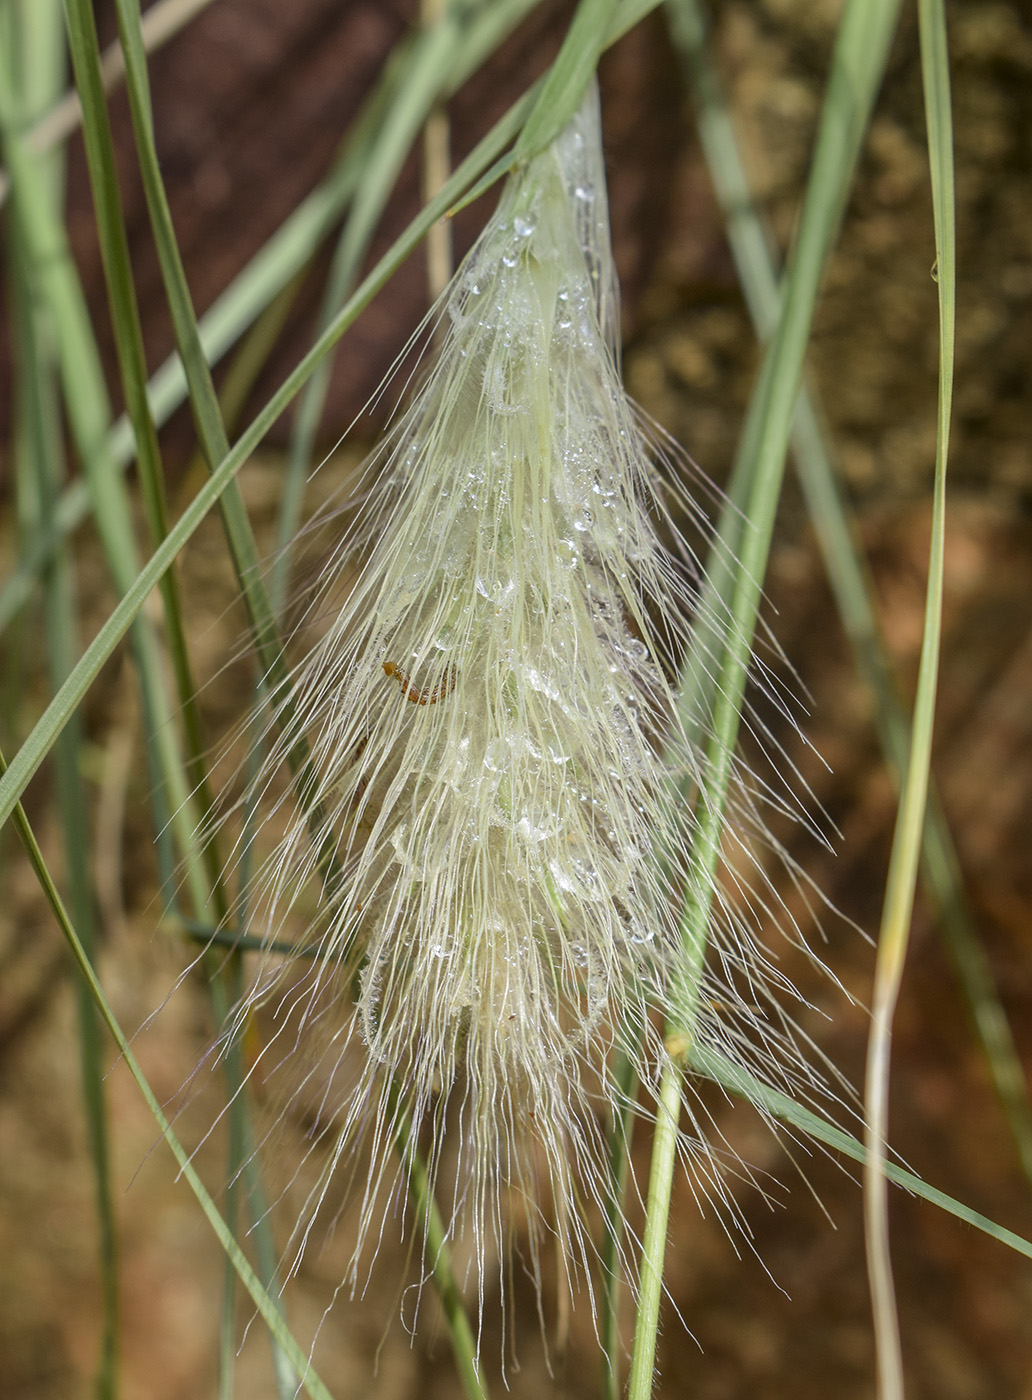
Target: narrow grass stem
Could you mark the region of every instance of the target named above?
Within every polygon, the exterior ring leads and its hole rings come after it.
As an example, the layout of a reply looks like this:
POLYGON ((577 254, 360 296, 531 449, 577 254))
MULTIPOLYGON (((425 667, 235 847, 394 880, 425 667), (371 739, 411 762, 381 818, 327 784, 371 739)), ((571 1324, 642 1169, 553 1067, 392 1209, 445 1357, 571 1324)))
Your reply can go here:
POLYGON ((655 1119, 634 1342, 627 1392, 628 1400, 647 1400, 652 1392, 655 1370, 656 1341, 663 1288, 664 1265, 670 1204, 670 1187, 677 1158, 677 1146, 682 1088, 682 1073, 673 1060, 668 1060, 663 1068, 655 1119))
MULTIPOLYGON (((848 0, 840 23, 814 155, 776 333, 769 348, 748 415, 735 472, 750 481, 731 598, 730 624, 720 649, 707 760, 707 788, 698 805, 699 832, 693 847, 684 920, 685 962, 678 1017, 668 1027, 668 1044, 679 1057, 689 1052, 719 857, 726 795, 769 549, 805 349, 825 260, 840 220, 860 145, 883 73, 898 7, 894 0, 872 5, 868 0, 848 0)), ((650 1375, 654 1361, 658 1314, 636 1332, 631 1375, 650 1375)), ((668 1158, 650 1186, 649 1208, 665 1221, 672 1184, 673 1160, 668 1158)), ((696 678, 708 672, 700 658, 689 658, 687 675, 696 678)))
POLYGON ((526 162, 544 150, 565 128, 580 105, 585 91, 594 74, 617 8, 614 0, 580 0, 559 53, 541 85, 516 145, 516 155, 519 161, 526 162))
POLYGON ((620 1305, 622 1292, 624 1215, 623 1208, 630 1171, 631 1142, 635 1118, 634 1099, 637 1087, 637 1076, 634 1061, 626 1051, 619 1050, 610 1071, 616 1087, 611 1100, 621 1106, 610 1128, 609 1145, 611 1188, 608 1196, 601 1259, 601 1337, 603 1353, 603 1395, 606 1400, 618 1400, 622 1393, 621 1374, 623 1351, 620 1323, 620 1305))
MULTIPOLYGON (((421 156, 421 184, 424 203, 429 201, 440 191, 450 171, 450 125, 446 101, 442 93, 434 102, 424 125, 421 156)), ((451 229, 448 223, 441 221, 430 230, 427 237, 427 279, 430 301, 435 302, 444 292, 454 270, 451 229)), ((439 22, 448 0, 421 0, 420 14, 423 27, 430 30, 439 22)))
MULTIPOLYGON (((83 109, 86 151, 124 393, 133 429, 145 505, 153 543, 157 545, 167 532, 164 476, 156 429, 147 398, 146 360, 102 79, 100 54, 92 8, 87 0, 64 0, 69 42, 83 109)), ((186 771, 190 790, 197 795, 203 822, 212 809, 212 797, 203 758, 204 745, 175 569, 168 570, 160 584, 167 640, 186 741, 186 771)), ((208 882, 216 897, 216 917, 224 916, 226 903, 221 887, 221 863, 213 843, 208 840, 201 853, 206 865, 208 882)))
POLYGON ((943 562, 945 539, 945 487, 953 382, 956 262, 952 122, 945 14, 941 0, 920 0, 919 19, 936 244, 939 311, 939 384, 934 498, 924 625, 910 744, 893 841, 879 940, 865 1086, 865 1233, 875 1329, 879 1400, 902 1400, 904 1389, 902 1353, 890 1258, 887 1193, 884 1160, 888 1129, 888 1103, 892 1021, 902 979, 913 907, 930 770, 942 618, 943 562))
POLYGON ((395 1098, 398 1149, 406 1168, 408 1190, 417 1212, 417 1229, 424 1242, 425 1256, 430 1262, 437 1294, 451 1334, 453 1351, 463 1392, 468 1400, 490 1400, 478 1358, 479 1348, 452 1268, 448 1232, 435 1199, 424 1159, 417 1150, 408 1117, 399 1109, 395 1098))
MULTIPOLYGON (((213 470, 230 449, 202 344, 170 213, 155 145, 146 61, 137 0, 116 0, 119 33, 125 58, 127 89, 143 183, 177 344, 189 385, 191 408, 209 470, 213 470)), ((236 480, 228 482, 219 499, 226 533, 262 667, 268 682, 275 684, 285 679, 285 669, 270 603, 260 575, 258 551, 236 480)))
MULTIPOLYGON (((48 318, 32 294, 31 255, 17 220, 13 221, 9 241, 12 327, 14 331, 13 393, 15 432, 15 475, 20 523, 33 534, 46 529, 64 476, 65 458, 61 439, 58 376, 48 318)), ((96 1391, 99 1400, 114 1400, 118 1390, 119 1285, 116 1211, 112 1192, 109 1123, 96 1008, 79 982, 79 1055, 82 1097, 93 1177, 99 1247, 99 1292, 102 1312, 96 1391)), ((82 734, 75 715, 55 748, 57 806, 61 821, 69 899, 90 957, 95 957, 96 931, 90 876, 91 857, 87 798, 79 768, 82 734)), ((22 105, 27 116, 46 102, 65 75, 58 6, 51 0, 40 0, 16 37, 11 11, 0 17, 0 43, 17 47, 22 80, 22 105)), ((57 690, 73 665, 77 651, 74 565, 68 550, 60 550, 44 576, 44 628, 51 683, 57 690)), ((63 193, 64 165, 59 153, 47 159, 43 173, 54 216, 58 216, 63 193)))
MULTIPOLYGON (((124 593, 135 574, 137 551, 125 487, 107 451, 110 407, 97 346, 77 269, 70 255, 65 228, 54 209, 44 171, 27 155, 15 125, 15 78, 4 63, 0 61, 0 118, 9 168, 16 185, 12 211, 24 242, 32 290, 52 324, 71 436, 81 462, 107 563, 117 588, 124 593)), ((170 832, 180 839, 180 852, 189 849, 193 824, 189 785, 185 779, 173 718, 166 696, 163 664, 153 625, 134 611, 131 626, 133 653, 140 679, 148 758, 163 886, 170 891, 175 859, 170 832)))

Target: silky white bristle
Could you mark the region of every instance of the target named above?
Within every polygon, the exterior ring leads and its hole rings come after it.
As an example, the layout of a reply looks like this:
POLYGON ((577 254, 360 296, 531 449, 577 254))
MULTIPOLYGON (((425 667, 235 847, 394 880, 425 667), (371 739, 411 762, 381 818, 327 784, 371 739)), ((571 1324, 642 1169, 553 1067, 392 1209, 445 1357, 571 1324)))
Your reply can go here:
MULTIPOLYGON (((307 604, 309 647, 278 702, 278 731, 245 800, 260 799, 302 735, 317 778, 247 890, 248 923, 272 943, 296 936, 302 907, 308 961, 265 956, 241 1015, 261 1001, 301 1018, 297 1042, 322 1046, 322 1127, 337 1143, 299 1229, 303 1248, 335 1166, 363 1136, 374 1153, 358 1244, 377 1240, 380 1183, 396 1180, 394 1136, 405 1119, 421 1134, 435 1180, 447 1125, 458 1161, 444 1213, 452 1228, 471 1222, 479 1262, 503 1246, 505 1203, 514 1191, 525 1200, 532 1223, 551 1221, 570 1260, 588 1256, 584 1205, 608 1203, 612 1189, 604 1129, 623 1106, 608 1070, 614 1046, 631 1055, 649 1095, 663 1051, 661 1026, 685 963, 678 923, 692 838, 692 802, 706 799, 707 769, 677 710, 673 677, 688 648, 703 579, 680 529, 692 508, 676 479, 659 485, 652 451, 620 383, 616 340, 618 303, 609 238, 597 98, 595 91, 556 143, 510 179, 496 212, 443 299, 444 340, 423 386, 369 469, 368 485, 307 604), (362 1040, 361 1069, 349 1076, 341 1045, 362 1040)), ((779 975, 754 938, 748 906, 773 900, 750 852, 763 827, 747 778, 730 795, 740 895, 718 906, 691 1031, 697 1041, 786 1085, 816 1083, 777 999, 779 975)), ((685 1155, 708 1190, 721 1188, 700 1129, 685 1155)))

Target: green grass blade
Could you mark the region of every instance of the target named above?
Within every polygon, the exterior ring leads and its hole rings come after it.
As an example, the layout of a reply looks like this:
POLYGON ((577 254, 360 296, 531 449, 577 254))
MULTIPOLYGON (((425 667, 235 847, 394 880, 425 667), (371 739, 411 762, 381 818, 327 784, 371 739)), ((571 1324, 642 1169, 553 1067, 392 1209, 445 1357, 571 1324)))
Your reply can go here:
POLYGON ((105 447, 110 418, 109 401, 84 294, 69 252, 64 227, 48 201, 47 186, 36 161, 27 153, 16 129, 17 115, 14 103, 14 77, 7 63, 0 62, 0 121, 3 125, 6 157, 16 198, 14 213, 33 264, 29 274, 53 317, 60 350, 60 368, 71 428, 89 477, 90 498, 112 570, 120 587, 135 573, 135 549, 130 516, 121 480, 105 447))
MULTIPOLYGON (((33 294, 51 321, 72 438, 85 470, 88 492, 111 573, 120 587, 135 574, 135 545, 123 484, 104 448, 111 415, 99 355, 79 277, 70 255, 63 222, 54 204, 48 171, 26 152, 17 117, 17 91, 19 76, 15 70, 13 48, 0 53, 0 126, 14 194, 11 215, 18 228, 33 294)), ((166 790, 173 794, 173 807, 188 794, 186 784, 179 780, 174 738, 163 699, 161 666, 150 624, 142 620, 134 629, 133 648, 140 676, 154 804, 160 808, 156 828, 164 834, 169 812, 163 804, 166 790)), ((159 857, 167 874, 172 868, 168 838, 163 834, 158 843, 159 857)))
POLYGON ((72 431, 87 469, 90 496, 117 583, 136 572, 130 517, 122 491, 103 448, 109 418, 106 392, 85 301, 68 250, 60 220, 49 205, 46 185, 37 166, 28 159, 13 127, 17 117, 12 105, 13 91, 11 72, 0 73, 0 114, 16 198, 12 211, 30 263, 25 273, 52 315, 61 356, 60 367, 72 431))
MULTIPOLYGON (((736 471, 749 482, 731 594, 730 617, 720 642, 711 721, 712 734, 706 746, 707 790, 697 812, 698 826, 687 883, 689 893, 682 919, 684 962, 674 996, 679 1009, 667 1032, 672 1053, 684 1055, 690 1048, 722 836, 723 818, 761 594, 801 372, 824 264, 839 224, 867 123, 881 80, 898 9, 895 1, 848 0, 840 23, 814 154, 778 324, 750 405, 736 471)), ((636 1330, 631 1374, 651 1376, 655 1358, 656 1328, 650 1325, 636 1330)), ((672 1182, 672 1170, 650 1188, 649 1209, 665 1216, 672 1182)), ((705 671, 698 657, 688 659, 688 691, 693 673, 705 671)))
MULTIPOLYGON (((841 23, 835 53, 845 55, 844 62, 833 62, 819 136, 792 259, 792 272, 772 345, 765 355, 727 490, 728 500, 718 527, 718 544, 708 561, 706 591, 700 610, 702 620, 682 684, 682 718, 689 735, 702 734, 699 717, 712 714, 723 680, 711 672, 705 658, 719 654, 736 623, 727 616, 742 603, 755 615, 755 602, 733 601, 736 588, 745 588, 746 562, 753 576, 752 593, 758 597, 769 545, 769 522, 780 491, 780 481, 813 307, 823 265, 823 250, 829 246, 841 218, 853 169, 869 113, 863 98, 882 69, 899 5, 879 2, 847 9, 849 24, 841 23)), ((743 655, 753 641, 751 623, 737 644, 743 655)), ((747 238, 740 226, 736 231, 739 245, 747 238)), ((720 141, 720 154, 727 155, 727 141, 720 141)))
POLYGON ((589 83, 596 71, 607 33, 612 23, 616 7, 615 0, 580 0, 560 51, 548 73, 516 145, 516 157, 521 160, 529 160, 542 151, 559 135, 576 113, 589 83))
MULTIPOLYGON (((12 813, 15 827, 89 992, 148 1108, 206 1218, 265 1322, 295 1369, 312 1400, 332 1400, 330 1393, 286 1327, 275 1301, 268 1294, 244 1255, 192 1164, 190 1157, 177 1138, 156 1096, 151 1088, 111 1007, 46 865, 30 825, 20 804, 16 804, 12 813)), ((9 770, 0 754, 0 772, 5 778, 9 770)))
MULTIPOLYGON (((78 986, 80 1039, 80 1065, 84 1105, 93 1169, 100 1250, 102 1324, 101 1355, 96 1393, 105 1400, 117 1394, 119 1313, 117 1228, 110 1169, 110 1136, 98 1017, 91 999, 81 981, 78 986)), ((77 715, 61 735, 54 754, 57 773, 57 795, 67 870, 69 902, 89 956, 95 956, 96 935, 89 835, 92 828, 89 807, 79 767, 83 738, 77 715)), ((46 578, 45 624, 51 683, 55 689, 64 681, 77 656, 75 617, 75 584, 70 560, 58 553, 46 578)), ((58 477, 54 469, 63 459, 59 444, 40 431, 35 434, 40 449, 45 499, 54 499, 58 477)), ((56 411, 56 393, 50 392, 50 407, 56 411)), ((55 411, 49 422, 59 423, 59 414, 55 411)))
POLYGON ((865 1230, 874 1319, 880 1396, 895 1400, 904 1393, 901 1345, 890 1258, 884 1154, 887 1136, 891 1028, 905 961, 916 885, 930 769, 942 617, 943 561, 945 538, 945 482, 953 381, 956 265, 951 103, 944 9, 936 0, 918 0, 937 258, 940 329, 939 395, 932 528, 924 627, 908 759, 898 810, 879 937, 865 1087, 865 1230))
MULTIPOLYGON (((46 317, 31 295, 27 253, 16 223, 9 239, 12 327, 15 345, 13 389, 20 519, 44 530, 62 481, 64 460, 57 378, 46 317)), ((116 1214, 111 1184, 109 1128, 98 1020, 92 1001, 79 984, 79 1061, 83 1102, 93 1176, 99 1250, 100 1351, 95 1387, 99 1400, 112 1400, 118 1389, 119 1298, 116 1214)), ((82 729, 73 719, 55 749, 56 791, 70 903, 91 957, 97 944, 91 881, 88 806, 79 769, 82 729)), ((17 45, 24 121, 47 105, 64 80, 65 60, 58 7, 46 0, 21 9, 22 30, 15 40, 12 11, 0 19, 5 32, 0 41, 17 45)), ((44 631, 51 684, 55 690, 64 680, 76 657, 75 577, 67 550, 56 553, 44 578, 44 631)), ((57 218, 63 201, 64 164, 59 152, 41 170, 41 186, 57 218)))
MULTIPOLYGON (((145 353, 104 92, 99 47, 90 0, 64 0, 69 40, 82 109, 86 152, 124 394, 132 426, 145 505, 153 543, 157 543, 168 532, 163 470, 156 429, 148 404, 145 353)), ((171 570, 160 580, 165 629, 186 740, 186 770, 190 789, 197 794, 202 817, 212 810, 212 800, 202 756, 204 746, 175 570, 171 570)), ((209 886, 218 893, 221 881, 221 863, 210 841, 203 850, 209 886)), ((215 906, 218 915, 225 913, 224 899, 215 906)))
MULTIPOLYGON (((208 364, 205 357, 164 188, 154 138, 148 78, 138 4, 133 0, 115 0, 120 35, 126 66, 126 82, 143 184, 178 349, 185 369, 192 411, 203 453, 211 470, 226 456, 229 446, 208 364)), ((259 569, 259 555, 244 503, 234 479, 227 481, 218 501, 260 661, 266 676, 275 682, 285 678, 285 665, 276 635, 275 621, 259 569)))
MULTIPOLYGON (((832 463, 812 391, 805 383, 798 398, 792 433, 794 462, 837 607, 859 669, 874 693, 881 745, 899 780, 906 762, 908 723, 876 617, 874 591, 845 497, 832 463)), ((697 109, 700 140, 746 301, 759 338, 766 341, 776 324, 779 301, 777 256, 774 239, 764 225, 752 193, 717 69, 707 45, 705 21, 697 0, 667 0, 673 37, 682 55, 697 109)), ((923 872, 954 960, 1026 1177, 1032 1182, 1032 1112, 1025 1075, 988 960, 975 929, 952 836, 932 779, 923 835, 923 872)))
MULTIPOLYGON (((695 1048, 690 1052, 687 1062, 691 1069, 754 1104, 763 1111, 798 1129, 808 1137, 825 1145, 860 1163, 867 1160, 866 1147, 854 1137, 797 1101, 765 1084, 742 1067, 713 1052, 695 1048)), ((983 1232, 1018 1253, 1032 1259, 1032 1242, 956 1200, 895 1163, 884 1163, 884 1173, 890 1181, 983 1232)))
MULTIPOLYGON (((835 234, 885 62, 898 7, 894 0, 874 4, 849 0, 841 22, 796 243, 776 331, 765 358, 743 432, 736 471, 749 485, 737 551, 730 624, 726 627, 714 689, 712 735, 707 754, 708 768, 715 776, 700 818, 691 889, 700 892, 687 909, 684 926, 687 955, 683 992, 686 1029, 689 1035, 721 836, 724 804, 772 533, 803 362, 824 263, 835 234)), ((690 658, 689 673, 705 669, 690 658)))
MULTIPOLYGON (((33 292, 51 319, 71 435, 86 474, 89 496, 108 565, 117 587, 124 593, 135 576, 137 555, 125 485, 107 450, 110 407, 96 342, 79 277, 69 251, 66 233, 50 202, 46 180, 37 161, 29 157, 17 130, 16 79, 9 66, 12 54, 0 52, 0 124, 14 196, 11 211, 24 245, 33 292)), ((140 678, 157 832, 165 833, 170 820, 188 850, 187 834, 191 827, 189 785, 184 776, 164 685, 162 662, 151 624, 142 618, 133 629, 133 650, 140 678)), ((158 850, 167 878, 173 866, 167 835, 160 836, 158 850)))

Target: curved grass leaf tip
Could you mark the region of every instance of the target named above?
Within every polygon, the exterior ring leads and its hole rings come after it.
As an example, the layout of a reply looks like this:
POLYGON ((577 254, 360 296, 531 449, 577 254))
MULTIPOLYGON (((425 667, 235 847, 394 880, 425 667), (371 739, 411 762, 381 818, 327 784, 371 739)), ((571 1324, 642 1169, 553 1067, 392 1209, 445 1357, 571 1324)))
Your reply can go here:
MULTIPOLYGON (((441 301, 440 349, 414 400, 364 471, 361 491, 333 519, 337 535, 295 639, 302 651, 269 729, 265 757, 240 806, 270 801, 281 769, 303 735, 316 778, 302 801, 275 801, 275 839, 244 894, 249 927, 269 943, 234 1026, 259 1003, 274 1010, 265 1058, 303 1057, 327 1160, 298 1225, 293 1264, 333 1197, 331 1182, 363 1165, 353 1283, 405 1178, 394 1144, 415 1130, 451 1236, 467 1234, 480 1307, 516 1221, 535 1274, 545 1239, 555 1240, 569 1278, 590 1272, 593 1221, 614 1203, 606 1135, 627 1107, 609 1072, 615 1050, 630 1055, 640 1083, 635 1112, 648 1116, 654 1106, 667 1023, 787 1092, 819 1087, 781 1003, 793 996, 753 933, 751 908, 776 904, 755 854, 765 835, 758 784, 738 767, 728 801, 727 862, 736 876, 715 899, 705 965, 682 949, 679 911, 691 891, 692 815, 711 799, 699 737, 709 731, 705 714, 679 718, 676 679, 697 628, 705 581, 686 533, 705 538, 679 466, 661 462, 619 380, 618 299, 610 243, 595 85, 578 114, 554 144, 511 177, 497 210, 441 301), (306 956, 283 957, 284 939, 306 956)), ((681 1155, 705 1194, 723 1193, 721 1164, 703 1129, 703 1111, 688 1105, 681 1155)))

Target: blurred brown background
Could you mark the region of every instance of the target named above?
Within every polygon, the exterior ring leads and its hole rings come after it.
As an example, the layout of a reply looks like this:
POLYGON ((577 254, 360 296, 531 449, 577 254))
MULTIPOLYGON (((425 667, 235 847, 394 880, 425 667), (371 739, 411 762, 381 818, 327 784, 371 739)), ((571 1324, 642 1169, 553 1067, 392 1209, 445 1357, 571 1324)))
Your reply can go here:
MULTIPOLYGON (((1027 1067, 1032 1059, 1032 862, 1028 853, 1032 800, 1032 383, 1032 16, 1020 3, 950 5, 958 173, 959 320, 941 693, 935 769, 960 853, 974 914, 1027 1067)), ((909 694, 919 645, 934 451, 937 337, 932 235, 915 15, 907 6, 817 320, 810 365, 870 556, 887 640, 909 694)), ((195 299, 202 310, 319 177, 391 46, 414 20, 408 2, 218 0, 152 63, 159 146, 195 299)), ((701 1218, 686 1186, 674 1201, 668 1285, 684 1324, 667 1311, 656 1394, 720 1400, 874 1395, 859 1191, 838 1166, 794 1147, 815 1195, 754 1121, 713 1101, 714 1113, 770 1190, 737 1193, 750 1236, 745 1245, 701 1218)), ((655 15, 606 56, 601 76, 615 239, 625 294, 626 374, 630 389, 717 482, 727 473, 758 358, 663 21, 655 15)), ((0 922, 0 1398, 50 1400, 90 1393, 98 1319, 91 1184, 78 1096, 72 974, 57 932, 24 865, 9 862, 0 922)), ((797 491, 789 486, 768 584, 769 618, 809 697, 806 731, 829 767, 793 750, 839 835, 834 856, 789 833, 793 852, 846 917, 876 931, 894 812, 893 794, 797 491)), ((215 1394, 213 1362, 222 1272, 218 1249, 121 1066, 109 1075, 123 1263, 125 1400, 176 1400, 215 1394)), ((893 1144, 918 1173, 1003 1224, 1032 1236, 1032 1207, 931 908, 920 898, 894 1041, 893 1144)), ((1032 1264, 931 1207, 894 1194, 893 1243, 910 1395, 948 1400, 1031 1400, 1032 1264)), ((162 928, 133 695, 123 664, 109 667, 88 700, 106 986, 125 1026, 138 1026, 163 1002, 187 958, 162 928)), ((760 0, 714 4, 714 39, 757 191, 784 248, 792 234, 839 7, 830 0, 760 0)), ((426 1297, 414 1341, 403 1247, 387 1242, 365 1298, 339 1300, 321 1330, 315 1361, 335 1396, 448 1397, 459 1394, 447 1345, 426 1297)), ((358 412, 425 306, 425 264, 417 254, 343 342, 324 430, 328 447, 358 412)), ((597 1346, 583 1298, 565 1347, 556 1342, 555 1298, 544 1299, 553 1351, 549 1376, 532 1297, 517 1279, 515 1397, 597 1395, 597 1346)), ((564 6, 545 6, 451 105, 458 158, 547 62, 561 37, 564 6)), ((242 626, 213 520, 184 554, 183 571, 201 671, 214 677, 242 626)), ((136 1042, 157 1092, 175 1096, 213 1032, 202 990, 190 981, 136 1042)), ((172 345, 132 156, 124 97, 113 101, 151 365, 172 345)), ((313 1336, 347 1255, 347 1215, 337 1237, 309 1255, 290 1304, 299 1337, 313 1336)), ((100 326, 104 299, 80 143, 72 140, 70 187, 77 250, 100 326)), ((837 1000, 819 1042, 856 1083, 862 1075, 866 1014, 837 1000)), ((253 404, 261 403, 310 342, 320 280, 313 273, 253 404)), ((825 958, 853 994, 867 998, 873 956, 858 934, 831 920, 825 958)), ((268 528, 280 459, 271 449, 240 478, 260 528, 268 528)), ((241 1353, 238 1395, 273 1395, 267 1346, 255 1326, 241 1353)), ((382 251, 413 214, 419 178, 411 161, 374 246, 382 251)), ((213 736, 238 716, 237 676, 229 670, 204 692, 213 736)), ((178 1119, 182 1138, 197 1143, 218 1111, 205 1090, 178 1119)), ((170 473, 180 478, 192 440, 183 414, 165 434, 170 473)), ((101 619, 109 602, 100 560, 84 545, 83 574, 101 619)), ((44 840, 55 833, 44 780, 31 790, 33 817, 44 840)), ((219 1183, 223 1146, 216 1132, 197 1156, 210 1184, 219 1183)), ((472 238, 482 211, 458 221, 458 241, 472 238)), ((498 1357, 498 1327, 490 1317, 484 1354, 498 1357)), ((97 5, 102 31, 111 36, 110 5, 97 5)))

